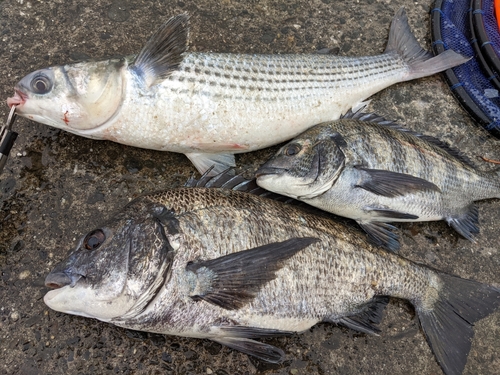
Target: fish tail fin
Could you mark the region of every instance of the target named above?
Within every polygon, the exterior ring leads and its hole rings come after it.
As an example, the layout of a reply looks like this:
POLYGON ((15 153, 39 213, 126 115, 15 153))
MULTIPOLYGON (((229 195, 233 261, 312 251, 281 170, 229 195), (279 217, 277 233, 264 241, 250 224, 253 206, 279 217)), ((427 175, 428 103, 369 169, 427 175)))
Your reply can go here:
MULTIPOLYGON (((500 199, 500 165, 491 170, 482 172, 479 172, 485 181, 489 181, 486 188, 487 190, 481 195, 485 198, 479 198, 481 199, 486 199, 495 198, 500 199)), ((482 157, 484 161, 496 164, 500 164, 500 161, 489 159, 482 157)))
POLYGON ((500 306, 500 289, 474 281, 460 278, 455 276, 439 273, 441 281, 441 286, 434 302, 429 304, 424 301, 416 306, 419 319, 427 340, 439 364, 446 375, 457 375, 462 373, 466 363, 474 332, 473 327, 475 322, 487 316, 500 306))
POLYGON ((469 57, 465 57, 451 50, 447 50, 435 57, 430 53, 421 47, 411 30, 408 21, 404 8, 400 8, 396 14, 391 24, 388 42, 385 53, 397 53, 404 61, 408 65, 409 71, 405 80, 410 80, 434 74, 461 64, 469 60, 469 57))

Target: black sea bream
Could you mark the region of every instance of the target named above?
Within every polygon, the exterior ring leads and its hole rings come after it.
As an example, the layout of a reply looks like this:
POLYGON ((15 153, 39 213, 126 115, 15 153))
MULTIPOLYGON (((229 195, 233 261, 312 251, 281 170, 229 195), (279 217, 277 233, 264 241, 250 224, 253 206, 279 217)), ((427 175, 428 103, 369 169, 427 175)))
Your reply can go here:
POLYGON ((239 191, 209 188, 180 188, 138 198, 101 226, 82 237, 73 252, 46 277, 46 285, 55 289, 45 295, 44 302, 54 310, 97 319, 131 329, 212 340, 266 361, 281 362, 286 354, 280 349, 253 339, 305 331, 318 322, 339 323, 364 333, 375 333, 389 296, 409 300, 414 306, 426 337, 440 365, 447 375, 461 374, 471 346, 473 323, 494 311, 500 304, 500 289, 446 274, 411 262, 395 254, 371 246, 357 230, 323 216, 318 216, 298 207, 239 191))
POLYGON ((463 155, 436 139, 411 132, 394 123, 372 114, 349 113, 347 118, 314 126, 285 145, 256 172, 258 185, 270 191, 294 198, 329 212, 356 220, 375 243, 392 250, 399 249, 398 236, 390 222, 406 222, 444 220, 465 238, 472 240, 479 231, 478 220, 478 210, 473 201, 492 198, 500 198, 500 175, 499 171, 481 172, 463 155))
POLYGON ((411 32, 404 11, 400 9, 392 22, 387 48, 382 55, 359 57, 341 57, 321 54, 299 55, 294 54, 262 55, 215 53, 187 53, 188 21, 185 15, 176 16, 164 24, 151 38, 137 57, 76 63, 39 70, 27 75, 15 87, 15 95, 8 99, 9 106, 17 106, 18 115, 89 138, 109 140, 138 147, 186 154, 201 173, 215 164, 214 174, 234 164, 234 154, 261 149, 288 140, 315 124, 335 119, 373 94, 395 83, 430 75, 465 62, 466 58, 450 50, 434 57, 422 49, 411 32))

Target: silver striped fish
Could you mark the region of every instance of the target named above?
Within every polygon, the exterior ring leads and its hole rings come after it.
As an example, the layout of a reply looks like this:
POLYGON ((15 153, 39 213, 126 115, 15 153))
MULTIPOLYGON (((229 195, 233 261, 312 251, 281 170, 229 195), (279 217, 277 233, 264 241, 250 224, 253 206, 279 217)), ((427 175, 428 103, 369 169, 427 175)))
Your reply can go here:
POLYGON ((48 68, 30 73, 15 86, 15 95, 7 100, 8 106, 17 106, 17 113, 24 117, 89 138, 109 140, 124 144, 151 149, 185 153, 201 173, 215 164, 214 174, 234 164, 234 154, 256 150, 280 143, 293 137, 315 124, 335 119, 373 94, 395 83, 430 75, 465 62, 466 58, 450 50, 436 57, 422 49, 410 30, 405 13, 401 8, 392 22, 387 48, 382 55, 363 57, 341 57, 317 54, 305 55, 263 55, 186 52, 188 37, 188 19, 185 14, 171 18, 152 36, 137 57, 85 62, 48 68))

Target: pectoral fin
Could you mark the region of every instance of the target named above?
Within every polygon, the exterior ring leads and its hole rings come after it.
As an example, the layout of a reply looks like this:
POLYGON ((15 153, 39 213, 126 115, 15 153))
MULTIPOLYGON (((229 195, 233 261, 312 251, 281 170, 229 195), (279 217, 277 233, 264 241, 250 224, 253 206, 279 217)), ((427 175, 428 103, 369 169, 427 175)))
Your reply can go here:
POLYGON ((240 351, 244 353, 258 358, 264 361, 274 363, 279 363, 283 361, 285 355, 283 351, 280 349, 271 345, 252 340, 251 339, 230 337, 224 337, 220 338, 212 338, 212 340, 236 350, 240 351))
POLYGON ((381 196, 390 197, 391 198, 421 191, 441 191, 438 186, 431 182, 411 175, 383 170, 369 169, 361 167, 356 168, 366 173, 366 177, 355 186, 381 196))
POLYGON ((220 154, 198 153, 187 153, 186 155, 200 173, 203 174, 211 169, 206 176, 214 176, 223 172, 236 165, 235 160, 234 154, 220 154))
POLYGON ((136 58, 132 67, 144 81, 146 86, 149 87, 166 79, 179 65, 183 59, 182 55, 187 49, 189 29, 188 22, 188 15, 182 14, 171 18, 158 29, 151 37, 136 58))
POLYGON ((274 243, 247 250, 234 253, 212 260, 189 263, 186 267, 186 271, 195 274, 196 284, 190 297, 195 301, 203 300, 226 309, 232 310, 240 308, 253 299, 264 285, 276 277, 276 273, 282 266, 282 262, 291 257, 301 250, 318 240, 314 238, 293 238, 284 242, 274 243))

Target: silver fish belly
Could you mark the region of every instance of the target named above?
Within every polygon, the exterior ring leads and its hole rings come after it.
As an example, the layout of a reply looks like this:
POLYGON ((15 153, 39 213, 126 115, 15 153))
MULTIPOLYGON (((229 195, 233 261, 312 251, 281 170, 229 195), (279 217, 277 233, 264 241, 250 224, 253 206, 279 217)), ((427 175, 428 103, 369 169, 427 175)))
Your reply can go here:
POLYGON ((492 198, 500 198, 500 175, 497 171, 488 173, 477 170, 467 158, 436 139, 414 133, 372 114, 352 113, 342 119, 318 125, 308 130, 291 141, 257 171, 257 182, 261 187, 277 193, 292 197, 329 212, 356 220, 375 243, 391 250, 399 249, 398 236, 390 222, 446 220, 461 235, 472 241, 479 231, 478 214, 474 201, 492 198))
POLYGON ((129 145, 158 150, 185 153, 202 173, 215 164, 214 174, 234 164, 234 154, 256 150, 276 144, 291 138, 314 124, 335 119, 373 94, 395 83, 430 75, 464 62, 468 59, 451 51, 434 57, 424 51, 411 33, 404 10, 399 10, 392 23, 388 44, 384 55, 354 58, 323 55, 253 55, 186 52, 188 29, 186 16, 174 17, 159 29, 136 58, 75 64, 36 71, 23 78, 16 87, 16 95, 8 100, 8 105, 17 105, 17 114, 89 138, 110 140, 129 145))
POLYGON ((391 296, 407 299, 415 306, 419 319, 439 363, 447 375, 460 373, 465 365, 472 334, 472 323, 494 311, 500 304, 500 290, 479 283, 444 274, 413 263, 394 254, 373 248, 359 236, 357 231, 323 216, 316 216, 293 206, 245 193, 223 189, 183 188, 138 198, 104 225, 82 237, 76 249, 47 276, 45 284, 56 289, 46 294, 44 301, 51 309, 94 318, 132 329, 191 337, 208 338, 266 361, 279 362, 286 356, 280 349, 253 339, 303 331, 320 321, 339 323, 365 333, 376 333, 382 310, 391 296))

